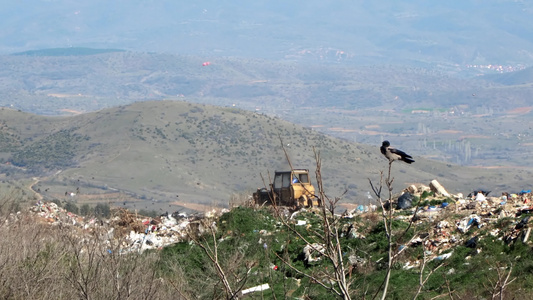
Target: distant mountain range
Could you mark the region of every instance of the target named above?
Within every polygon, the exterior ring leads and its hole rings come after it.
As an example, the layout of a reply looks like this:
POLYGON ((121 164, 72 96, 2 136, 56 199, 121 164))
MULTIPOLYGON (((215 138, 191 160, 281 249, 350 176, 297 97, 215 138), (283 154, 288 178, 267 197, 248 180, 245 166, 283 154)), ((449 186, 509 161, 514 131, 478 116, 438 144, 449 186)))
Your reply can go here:
POLYGON ((468 65, 501 65, 505 67, 531 66, 533 62, 533 4, 526 1, 499 0, 483 1, 468 0, 459 2, 411 1, 349 1, 333 2, 313 0, 309 1, 213 1, 190 2, 131 0, 110 1, 98 0, 86 2, 59 0, 27 0, 29 1, 4 3, 0 15, 0 53, 5 54, 44 48, 84 47, 121 49, 138 51, 193 55, 209 60, 223 56, 272 59, 279 60, 323 62, 330 64, 354 64, 363 65, 390 64, 439 67, 443 69, 464 68, 468 65))

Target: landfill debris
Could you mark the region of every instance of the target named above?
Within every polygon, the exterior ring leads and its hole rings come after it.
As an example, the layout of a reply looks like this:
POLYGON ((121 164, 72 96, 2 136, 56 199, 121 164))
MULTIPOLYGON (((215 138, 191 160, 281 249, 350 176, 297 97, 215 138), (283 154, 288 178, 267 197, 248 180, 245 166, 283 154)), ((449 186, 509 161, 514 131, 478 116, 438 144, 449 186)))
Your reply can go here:
POLYGON ((522 241, 522 242, 526 243, 528 241, 530 233, 531 233, 531 228, 527 228, 526 233, 525 233, 523 238, 522 241))
POLYGON ((362 265, 366 263, 366 259, 359 257, 361 256, 353 255, 353 254, 348 257, 349 262, 353 265, 362 265))
MULTIPOLYGON (((427 260, 443 260, 449 258, 455 246, 464 245, 475 249, 474 254, 482 251, 479 242, 480 238, 478 229, 487 226, 487 234, 508 244, 518 241, 525 243, 530 243, 531 228, 529 224, 529 215, 512 222, 513 218, 517 218, 522 214, 528 214, 533 213, 533 203, 531 203, 531 192, 525 189, 517 193, 503 192, 501 197, 489 197, 490 191, 483 189, 476 189, 465 198, 462 193, 451 194, 437 181, 433 179, 428 186, 418 183, 408 185, 404 191, 391 202, 399 209, 402 196, 410 193, 415 199, 424 196, 424 205, 422 206, 418 203, 407 209, 403 209, 403 213, 394 216, 393 218, 418 224, 425 222, 431 224, 429 232, 421 233, 414 237, 407 244, 398 246, 398 255, 407 247, 418 247, 423 244, 427 260), (501 228, 494 227, 501 218, 510 218, 509 222, 500 223, 501 228), (432 194, 421 195, 430 189, 432 194)), ((404 264, 405 270, 420 265, 421 261, 409 261, 404 264)))
POLYGON ((367 260, 361 257, 354 254, 350 254, 352 255, 349 255, 348 260, 350 264, 348 271, 350 275, 352 274, 354 270, 359 270, 367 264, 367 260))
POLYGON ((303 252, 305 256, 305 260, 309 263, 310 262, 315 262, 320 260, 322 255, 325 253, 325 248, 323 245, 316 243, 311 243, 313 244, 309 244, 304 247, 303 252))
MULTIPOLYGON (((206 230, 199 220, 207 216, 212 218, 229 211, 226 209, 208 211, 205 216, 197 215, 193 215, 189 216, 183 213, 178 212, 172 213, 167 213, 155 218, 138 215, 127 210, 121 209, 117 210, 111 218, 105 220, 92 217, 84 217, 67 211, 53 202, 47 202, 39 201, 28 210, 42 222, 62 228, 73 227, 88 232, 99 229, 103 229, 108 233, 104 236, 110 241, 120 237, 122 242, 120 252, 122 254, 133 252, 143 252, 149 249, 160 249, 166 246, 188 239, 188 235, 191 231, 200 233, 206 230)), ((265 231, 260 233, 267 236, 269 233, 265 231)))
POLYGON ((341 229, 341 237, 356 238, 365 239, 365 236, 357 231, 357 228, 354 223, 350 223, 348 224, 344 224, 342 228, 341 229))
POLYGON ((410 192, 406 192, 399 197, 397 201, 397 209, 407 209, 412 207, 412 203, 414 198, 412 194, 410 192))
POLYGON ((519 230, 527 226, 528 222, 529 222, 530 216, 527 216, 521 220, 515 227, 516 230, 519 230))
POLYGON ((450 258, 453 253, 453 251, 442 255, 440 255, 434 258, 434 260, 444 260, 450 258))
POLYGON ((407 261, 402 268, 405 270, 408 270, 416 267, 417 269, 419 266, 419 262, 417 261, 413 262, 411 261, 407 261))
POLYGON ((468 194, 467 198, 471 199, 475 199, 478 197, 482 198, 485 197, 485 198, 488 197, 491 191, 487 191, 483 189, 477 189, 472 192, 468 194))
MULTIPOLYGON (((417 260, 402 261, 404 269, 416 268, 422 265, 424 259, 442 261, 452 256, 454 247, 460 245, 471 248, 471 255, 475 255, 483 250, 480 242, 483 238, 479 229, 486 226, 491 239, 500 240, 509 245, 518 242, 526 243, 531 246, 533 242, 529 238, 531 234, 530 218, 529 214, 533 213, 533 203, 531 203, 531 190, 523 189, 519 192, 502 192, 499 197, 490 196, 490 192, 483 189, 476 189, 465 198, 462 193, 450 194, 434 179, 428 186, 423 184, 410 184, 401 195, 396 196, 390 203, 390 207, 404 207, 399 203, 402 196, 411 201, 411 206, 392 216, 397 220, 412 221, 414 226, 423 224, 424 231, 397 247, 398 254, 411 247, 423 247, 424 257, 417 260), (421 197, 423 193, 431 190, 435 193, 425 194, 423 204, 413 202, 421 197)), ((178 212, 164 214, 154 218, 138 215, 126 210, 116 210, 111 218, 107 219, 80 216, 69 212, 52 202, 48 203, 40 201, 31 207, 30 211, 38 221, 61 229, 74 228, 81 233, 101 230, 108 241, 120 240, 122 246, 117 250, 120 254, 137 253, 152 249, 160 249, 170 244, 190 240, 190 234, 200 234, 216 226, 214 219, 229 210, 210 211, 202 215, 190 215, 178 212)), ((366 217, 375 221, 377 206, 373 204, 357 205, 355 209, 345 211, 342 215, 342 227, 338 229, 340 237, 350 239, 364 239, 366 217)), ((296 225, 310 227, 312 222, 305 216, 313 212, 313 208, 299 210, 294 212, 287 208, 280 208, 280 214, 296 225)), ((314 243, 303 247, 303 253, 307 263, 320 261, 325 252, 325 245, 314 243)), ((264 236, 276 235, 276 230, 269 231, 258 227, 253 233, 259 234, 259 244, 269 249, 264 236)), ((361 267, 366 261, 354 254, 345 254, 351 265, 350 270, 361 267)), ((17 222, 22 219, 19 214, 12 214, 4 222, 17 222)), ((276 270, 277 266, 271 265, 272 270, 276 270)), ((220 242, 231 237, 220 238, 220 242)), ((277 228, 283 226, 278 222, 277 228)), ((109 254, 110 249, 104 248, 109 254)))
POLYGON ((476 195, 475 200, 478 201, 484 201, 486 200, 486 196, 483 193, 479 192, 476 195))
POLYGON ((465 243, 465 247, 470 248, 477 248, 477 245, 479 237, 478 236, 474 236, 465 243))
POLYGON ((270 287, 268 283, 267 283, 265 284, 264 284, 257 286, 242 290, 241 293, 243 295, 259 291, 262 291, 270 289, 270 287))
POLYGON ((450 197, 450 195, 442 185, 436 180, 432 180, 430 183, 430 187, 432 191, 441 195, 445 197, 450 197))
POLYGON ((459 222, 457 224, 457 228, 460 232, 465 233, 469 230, 471 226, 478 226, 479 229, 483 226, 480 217, 474 214, 464 218, 459 222))
POLYGON ((350 210, 346 210, 342 215, 341 217, 346 218, 350 218, 348 219, 354 218, 355 215, 363 214, 365 213, 374 212, 377 210, 377 206, 374 204, 371 204, 367 205, 359 205, 354 209, 350 210))

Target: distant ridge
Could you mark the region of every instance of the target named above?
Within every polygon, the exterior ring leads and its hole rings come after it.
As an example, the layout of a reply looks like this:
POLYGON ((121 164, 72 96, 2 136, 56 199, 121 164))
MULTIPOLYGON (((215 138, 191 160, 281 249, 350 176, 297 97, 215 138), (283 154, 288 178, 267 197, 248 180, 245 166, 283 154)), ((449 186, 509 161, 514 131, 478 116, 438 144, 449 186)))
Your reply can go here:
POLYGON ((80 47, 71 47, 67 48, 52 48, 46 49, 32 50, 10 54, 16 56, 81 56, 101 54, 106 53, 121 52, 125 52, 125 50, 117 49, 99 49, 80 47))
POLYGON ((533 66, 525 69, 513 72, 506 73, 502 74, 492 75, 488 75, 481 77, 485 80, 490 80, 494 82, 509 86, 529 84, 533 84, 533 66))

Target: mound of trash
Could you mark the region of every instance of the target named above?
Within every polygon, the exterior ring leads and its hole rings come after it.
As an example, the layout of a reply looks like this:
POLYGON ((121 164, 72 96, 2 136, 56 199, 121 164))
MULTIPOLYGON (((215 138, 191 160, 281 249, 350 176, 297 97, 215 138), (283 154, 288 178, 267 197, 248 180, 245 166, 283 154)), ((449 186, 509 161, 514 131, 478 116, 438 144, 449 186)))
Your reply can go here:
MULTIPOLYGON (((53 202, 45 202, 39 201, 29 209, 30 214, 36 218, 37 222, 59 227, 62 230, 78 230, 82 233, 98 230, 107 230, 107 239, 122 239, 121 251, 124 253, 135 251, 136 252, 142 252, 149 249, 158 249, 187 239, 188 230, 200 231, 204 230, 199 226, 194 226, 202 223, 198 221, 205 216, 211 218, 219 216, 228 210, 213 210, 203 215, 196 214, 190 215, 178 212, 165 214, 155 218, 148 217, 137 214, 124 209, 115 210, 113 216, 108 219, 99 219, 95 217, 86 217, 75 214, 64 209, 53 202)), ((23 214, 19 212, 10 216, 6 222, 11 222, 28 221, 20 216, 23 214)))
MULTIPOLYGON (((410 185, 398 196, 394 199, 392 205, 396 211, 393 218, 406 221, 413 220, 413 225, 424 223, 429 224, 431 229, 429 232, 423 232, 415 236, 404 245, 399 245, 398 249, 399 253, 411 246, 424 245, 424 254, 426 260, 443 260, 449 258, 453 252, 453 248, 460 245, 475 249, 478 253, 482 251, 478 246, 478 241, 486 237, 478 230, 483 228, 491 237, 502 241, 509 245, 517 241, 528 243, 531 231, 529 224, 529 213, 533 212, 533 205, 531 197, 531 190, 525 190, 515 193, 502 192, 501 196, 490 196, 490 192, 483 189, 473 189, 466 198, 462 193, 450 194, 438 181, 432 180, 429 185, 419 184, 410 185), (500 221, 505 218, 505 222, 500 221)), ((344 213, 344 217, 351 218, 359 214, 364 214, 374 211, 374 206, 362 206, 344 213)), ((408 260, 404 267, 408 269, 420 265, 420 260, 414 261, 408 260)), ((385 208, 389 207, 390 203, 385 203, 385 208)))
MULTIPOLYGON (((408 221, 413 220, 413 225, 430 224, 431 231, 417 234, 403 245, 399 245, 398 252, 423 244, 425 259, 445 260, 450 256, 455 246, 462 245, 483 251, 477 248, 478 241, 485 237, 477 235, 476 229, 484 228, 493 237, 510 244, 517 241, 528 243, 531 230, 529 226, 529 213, 533 212, 530 190, 523 190, 517 193, 504 193, 500 196, 490 196, 490 192, 482 189, 474 189, 465 198, 461 192, 456 194, 449 193, 438 181, 432 180, 429 185, 419 184, 410 185, 390 203, 386 203, 385 208, 392 206, 395 210, 394 219, 408 221), (499 222, 502 218, 506 218, 506 222, 499 222)), ((187 240, 192 230, 197 234, 203 232, 201 218, 217 218, 228 210, 211 211, 203 215, 189 215, 177 212, 153 218, 139 215, 123 209, 115 210, 111 218, 103 220, 92 217, 84 217, 69 212, 52 202, 39 202, 30 208, 30 212, 40 222, 63 228, 76 228, 82 231, 101 229, 107 230, 108 239, 122 239, 121 249, 124 253, 145 251, 151 249, 160 249, 168 245, 187 240)), ((379 203, 366 205, 360 205, 353 210, 344 212, 340 217, 347 219, 365 215, 378 214, 379 203)), ((345 224, 341 231, 343 236, 354 238, 366 238, 358 229, 359 223, 345 224)), ((299 213, 294 212, 290 219, 297 226, 309 226, 309 220, 294 217, 299 213)), ((314 247, 301 250, 311 260, 318 259, 311 254, 321 249, 319 244, 314 247)), ((405 268, 413 268, 422 262, 409 260, 405 264, 405 268)), ((15 221, 18 217, 14 215, 7 221, 15 221)))

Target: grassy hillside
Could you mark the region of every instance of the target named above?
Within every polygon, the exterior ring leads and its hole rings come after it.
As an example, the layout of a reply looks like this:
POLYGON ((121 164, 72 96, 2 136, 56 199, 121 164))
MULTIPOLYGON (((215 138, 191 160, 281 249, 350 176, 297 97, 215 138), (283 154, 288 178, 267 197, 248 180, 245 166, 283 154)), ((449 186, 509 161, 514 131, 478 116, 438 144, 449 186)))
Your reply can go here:
MULTIPOLYGON (((0 111, 3 122, 2 133, 6 138, 2 150, 3 172, 15 176, 43 176, 34 189, 40 189, 45 197, 63 199, 73 192, 89 202, 89 194, 114 194, 113 201, 128 207, 161 210, 169 210, 179 204, 226 205, 233 194, 248 194, 263 185, 262 174, 265 178, 275 170, 289 169, 280 142, 281 137, 295 167, 314 169, 315 164, 313 148, 320 152, 324 184, 331 196, 340 196, 345 190, 344 203, 367 203, 366 193, 369 189, 368 178, 375 180, 388 165, 377 147, 353 143, 327 136, 312 129, 260 114, 229 107, 217 107, 177 101, 149 101, 68 117, 46 117, 5 109, 0 111)), ((530 172, 526 170, 466 168, 417 157, 414 165, 398 165, 394 175, 396 192, 415 182, 427 183, 436 178, 452 192, 470 193, 470 189, 488 185, 492 189, 516 191, 526 186, 530 172)))

